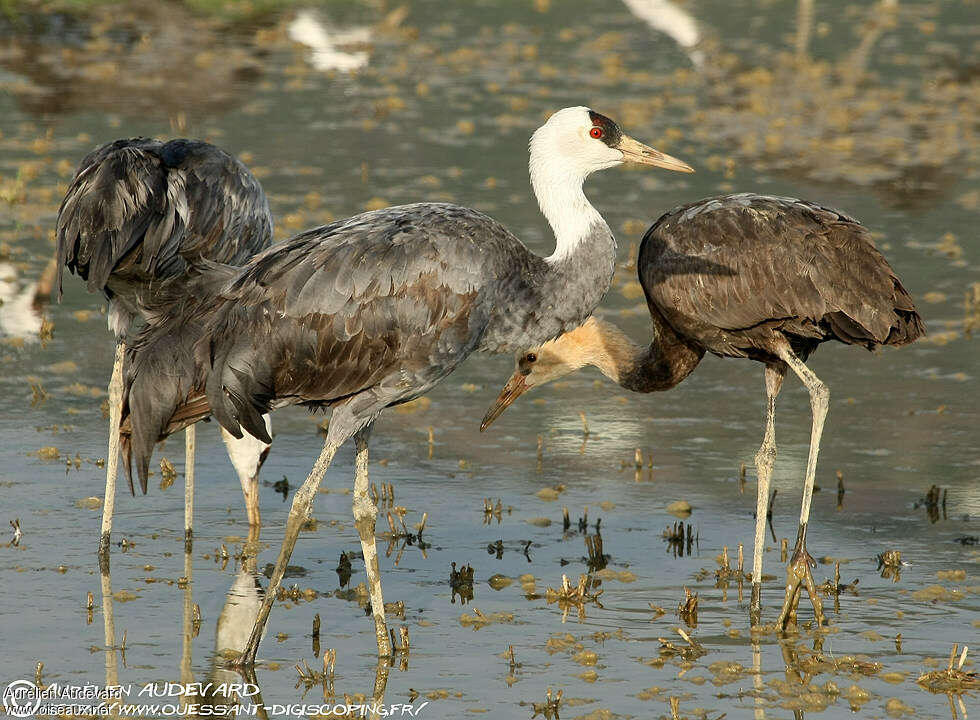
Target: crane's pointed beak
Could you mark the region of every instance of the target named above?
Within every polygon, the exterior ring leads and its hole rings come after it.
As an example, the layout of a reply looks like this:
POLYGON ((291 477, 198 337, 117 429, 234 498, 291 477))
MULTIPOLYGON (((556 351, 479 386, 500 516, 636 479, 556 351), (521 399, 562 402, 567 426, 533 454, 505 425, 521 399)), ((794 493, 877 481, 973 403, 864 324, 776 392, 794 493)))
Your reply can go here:
POLYGON ((509 379, 495 402, 488 410, 481 424, 480 429, 481 433, 500 416, 506 409, 511 404, 522 394, 530 388, 526 383, 524 374, 518 371, 509 379))
POLYGON ((682 161, 648 146, 624 134, 614 147, 622 152, 624 157, 624 162, 629 162, 650 165, 680 172, 693 173, 694 169, 682 161))

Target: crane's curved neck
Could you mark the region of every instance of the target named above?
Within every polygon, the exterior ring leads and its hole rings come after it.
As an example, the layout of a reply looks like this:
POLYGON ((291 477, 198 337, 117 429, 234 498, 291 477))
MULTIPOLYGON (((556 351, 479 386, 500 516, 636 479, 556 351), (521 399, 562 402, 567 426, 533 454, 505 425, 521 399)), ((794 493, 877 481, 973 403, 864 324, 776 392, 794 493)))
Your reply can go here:
POLYGON ((687 342, 674 331, 655 308, 650 308, 653 322, 653 339, 646 348, 637 345, 617 327, 609 323, 597 319, 596 326, 599 340, 590 362, 605 375, 624 388, 636 392, 645 393, 671 389, 684 380, 697 366, 704 354, 704 349, 687 342))
POLYGON ((578 326, 591 314, 611 284, 616 263, 616 244, 612 232, 600 214, 587 199, 582 187, 588 172, 565 159, 542 151, 532 142, 530 166, 531 183, 540 207, 555 235, 556 249, 528 276, 530 296, 522 309, 518 311, 523 328, 508 349, 512 350, 538 345, 578 326))
POLYGON ((603 218, 588 200, 583 190, 585 174, 573 165, 539 152, 532 152, 529 167, 532 187, 540 208, 554 232, 556 244, 555 252, 546 259, 551 263, 558 263, 577 251, 581 244, 596 235, 607 235, 614 252, 615 246, 612 234, 603 218))
POLYGON ((542 259, 523 248, 504 277, 498 278, 494 286, 495 300, 492 320, 481 340, 481 349, 493 352, 511 352, 537 346, 581 325, 592 312, 610 286, 615 268, 616 244, 610 228, 584 195, 582 185, 588 172, 565 159, 551 157, 532 141, 530 169, 532 186, 542 211, 555 233, 556 249, 551 256, 542 259))

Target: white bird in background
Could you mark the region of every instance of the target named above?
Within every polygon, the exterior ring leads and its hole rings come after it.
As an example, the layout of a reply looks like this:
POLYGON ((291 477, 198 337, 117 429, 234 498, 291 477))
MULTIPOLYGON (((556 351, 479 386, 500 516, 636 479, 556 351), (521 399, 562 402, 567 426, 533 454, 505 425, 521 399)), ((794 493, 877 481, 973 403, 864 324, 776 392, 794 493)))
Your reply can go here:
POLYGON ((42 317, 36 307, 38 281, 32 281, 21 287, 18 281, 18 270, 12 263, 0 262, 0 336, 6 337, 21 338, 28 342, 37 342, 42 323, 42 317))
POLYGON ((319 71, 337 70, 347 72, 359 70, 368 64, 369 54, 365 51, 346 52, 338 49, 338 45, 366 44, 370 39, 370 32, 368 28, 352 28, 345 31, 340 31, 328 27, 309 9, 300 12, 290 24, 287 31, 289 38, 295 42, 308 46, 312 51, 309 60, 312 66, 319 71))
POLYGON ((702 50, 697 49, 703 38, 696 20, 691 14, 670 0, 623 0, 624 4, 631 13, 654 30, 668 35, 683 49, 694 66, 699 68, 703 66, 705 58, 702 50))

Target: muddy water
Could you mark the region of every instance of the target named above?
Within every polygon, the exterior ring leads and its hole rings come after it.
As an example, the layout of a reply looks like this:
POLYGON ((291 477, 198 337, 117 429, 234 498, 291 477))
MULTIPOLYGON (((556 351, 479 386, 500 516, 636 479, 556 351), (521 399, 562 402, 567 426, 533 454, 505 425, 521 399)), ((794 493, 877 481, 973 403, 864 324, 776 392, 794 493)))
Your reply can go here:
MULTIPOLYGON (((242 634, 256 582, 234 559, 247 535, 241 492, 212 423, 200 429, 195 540, 189 559, 183 553, 181 480, 163 492, 155 475, 148 497, 120 496, 114 533, 110 601, 105 601, 95 556, 100 513, 84 500, 101 496, 105 427, 101 407, 113 350, 99 302, 68 277, 64 302, 42 311, 55 329, 42 346, 29 292, 50 256, 57 205, 75 162, 98 141, 136 134, 201 136, 236 152, 255 169, 270 195, 279 236, 382 204, 448 199, 491 212, 539 252, 550 252, 550 235, 527 189, 525 144, 530 131, 553 108, 584 102, 621 120, 632 134, 697 166, 694 177, 619 170, 589 180, 590 196, 618 234, 622 264, 647 225, 673 204, 721 192, 749 190, 810 198, 846 210, 866 223, 920 306, 931 336, 913 347, 877 354, 825 345, 810 364, 832 391, 808 539, 819 584, 841 563, 842 582, 859 584, 827 605, 829 628, 786 638, 748 632, 748 588, 716 583, 721 548, 751 550, 755 483, 751 464, 764 427, 762 367, 710 358, 676 391, 652 396, 627 395, 590 370, 535 392, 480 436, 478 420, 512 367, 509 357, 474 357, 423 401, 381 418, 372 445, 371 481, 392 484, 409 528, 427 512, 423 549, 397 541, 381 559, 387 601, 403 601, 413 649, 389 671, 387 702, 428 701, 423 717, 530 717, 549 689, 562 690, 561 717, 670 716, 669 697, 678 698, 681 716, 788 717, 794 710, 822 710, 823 717, 946 716, 951 699, 919 689, 915 678, 944 664, 954 643, 975 644, 980 622, 979 551, 961 540, 980 534, 977 365, 963 300, 977 274, 977 18, 972 4, 900 2, 895 10, 817 1, 808 26, 791 3, 683 3, 669 24, 677 40, 616 3, 407 3, 403 11, 328 3, 314 15, 338 41, 314 52, 288 39, 296 8, 256 16, 102 7, 5 19, 0 93, 0 257, 4 279, 0 483, 4 520, 20 519, 21 544, 3 547, 0 681, 31 677, 40 660, 45 682, 134 684, 226 678, 215 653, 242 634), (600 602, 563 614, 545 592, 587 571, 587 551, 576 521, 587 509, 590 535, 598 519, 608 568, 599 574, 600 602), (685 647, 676 631, 685 586, 700 597, 695 637, 708 653, 690 661, 663 653, 658 637, 685 647), (662 538, 674 501, 690 502, 696 543, 682 554, 662 538), (474 567, 473 598, 464 606, 448 584, 451 562, 474 567), (907 563, 898 578, 880 577, 875 556, 896 549, 907 563), (921 502, 932 484, 946 492, 945 505, 931 511, 921 502), (107 609, 123 652, 105 654, 107 609), (357 72, 316 70, 313 63, 358 66, 357 72), (486 497, 503 506, 499 517, 482 511, 486 497), (635 447, 653 464, 634 472, 635 447), (478 610, 496 623, 460 622, 478 610), (562 506, 573 518, 570 532, 562 529, 562 506), (838 503, 837 471, 847 491, 838 503)), ((365 579, 349 508, 353 451, 345 447, 328 474, 314 512, 319 524, 301 537, 287 584, 315 592, 277 605, 261 650, 258 678, 266 704, 300 702, 295 663, 323 667, 310 646, 313 615, 322 617, 321 649, 337 649, 336 695, 371 693, 375 677, 372 625, 351 589, 365 579), (341 552, 354 553, 351 585, 342 589, 335 569, 341 552)), ((806 392, 790 379, 779 400, 773 532, 767 543, 764 602, 767 619, 778 613, 783 573, 778 539, 793 539, 810 426, 806 392)), ((274 560, 288 505, 273 483, 300 484, 318 451, 317 418, 290 409, 275 414, 276 443, 263 472, 260 571, 274 560)), ((639 341, 647 336, 645 310, 625 266, 601 308, 639 341)), ((183 440, 175 437, 160 451, 182 471, 183 440)), ((956 713, 980 709, 970 695, 951 700, 956 713)), ((323 701, 319 685, 305 699, 323 701)))

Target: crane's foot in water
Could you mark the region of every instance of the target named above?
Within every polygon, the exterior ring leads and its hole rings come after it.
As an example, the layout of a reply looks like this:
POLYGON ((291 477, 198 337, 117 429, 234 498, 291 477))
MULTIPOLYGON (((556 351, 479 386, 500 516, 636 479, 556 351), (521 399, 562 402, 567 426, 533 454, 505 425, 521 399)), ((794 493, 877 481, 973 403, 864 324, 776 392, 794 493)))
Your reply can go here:
POLYGON ((791 623, 795 624, 800 595, 805 587, 810 599, 818 626, 823 624, 824 618, 821 600, 811 573, 811 569, 816 566, 816 562, 806 549, 805 539, 801 538, 798 543, 787 569, 787 578, 786 593, 781 611, 776 623, 777 629, 784 630, 791 623))
POLYGON ((753 579, 751 594, 750 611, 750 625, 755 628, 761 625, 761 582, 753 579))
MULTIPOLYGON (((221 666, 241 673, 246 672, 253 672, 256 662, 258 646, 257 641, 253 646, 251 635, 242 651, 236 656, 230 656, 226 658, 221 666)), ((256 628, 253 628, 254 635, 256 628)))
POLYGON ((100 569, 100 573, 107 576, 110 572, 110 551, 109 547, 110 541, 110 536, 108 532, 102 534, 98 552, 98 557, 100 569))

